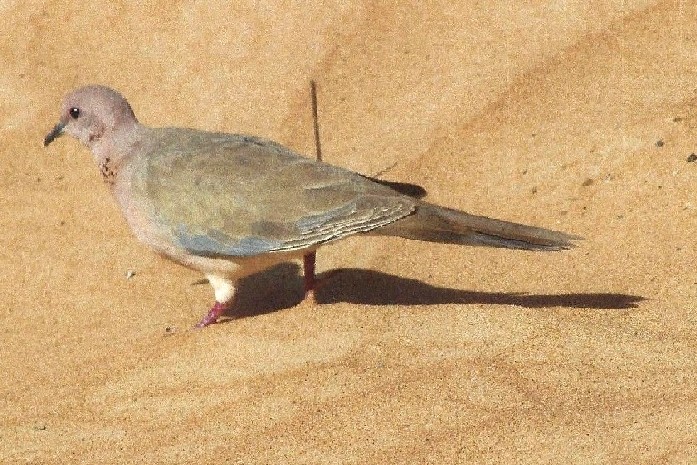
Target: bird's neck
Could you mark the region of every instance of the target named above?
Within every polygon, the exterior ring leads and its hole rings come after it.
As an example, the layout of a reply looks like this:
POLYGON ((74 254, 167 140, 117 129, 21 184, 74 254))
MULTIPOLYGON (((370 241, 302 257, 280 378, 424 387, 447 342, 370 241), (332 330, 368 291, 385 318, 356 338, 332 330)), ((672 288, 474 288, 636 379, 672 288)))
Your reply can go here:
POLYGON ((91 144, 90 148, 104 181, 111 186, 115 184, 123 168, 142 144, 143 139, 142 135, 145 128, 136 121, 131 127, 125 128, 121 128, 105 135, 91 144))

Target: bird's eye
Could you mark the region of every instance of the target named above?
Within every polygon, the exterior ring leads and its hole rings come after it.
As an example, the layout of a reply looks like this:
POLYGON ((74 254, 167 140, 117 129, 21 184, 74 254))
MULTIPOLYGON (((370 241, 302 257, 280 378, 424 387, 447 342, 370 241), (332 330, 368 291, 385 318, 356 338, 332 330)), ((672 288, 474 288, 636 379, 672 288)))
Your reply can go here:
POLYGON ((69 109, 69 113, 70 115, 73 119, 77 119, 80 115, 80 111, 79 108, 73 107, 69 109))

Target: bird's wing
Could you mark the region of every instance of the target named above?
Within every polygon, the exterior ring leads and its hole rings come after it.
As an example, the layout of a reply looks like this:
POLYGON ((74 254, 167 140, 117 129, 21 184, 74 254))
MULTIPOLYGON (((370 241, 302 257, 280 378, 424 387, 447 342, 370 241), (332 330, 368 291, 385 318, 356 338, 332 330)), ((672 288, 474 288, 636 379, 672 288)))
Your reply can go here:
POLYGON ((380 227, 410 214, 416 207, 416 201, 352 172, 305 158, 273 142, 259 138, 192 131, 177 135, 178 140, 158 145, 142 158, 132 180, 132 187, 148 207, 147 216, 174 241, 176 246, 194 255, 210 257, 242 257, 274 252, 307 249, 322 243, 380 227))

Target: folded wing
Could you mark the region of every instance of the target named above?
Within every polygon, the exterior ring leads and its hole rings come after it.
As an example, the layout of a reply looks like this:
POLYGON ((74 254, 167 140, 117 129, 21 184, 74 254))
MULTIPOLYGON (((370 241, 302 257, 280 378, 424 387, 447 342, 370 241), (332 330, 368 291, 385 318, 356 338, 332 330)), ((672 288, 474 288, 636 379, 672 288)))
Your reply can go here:
POLYGON ((417 201, 347 170, 316 162, 296 154, 277 144, 260 138, 179 130, 180 137, 173 144, 171 134, 162 137, 170 145, 157 147, 138 165, 132 187, 145 202, 150 219, 181 248, 191 254, 209 257, 245 257, 274 252, 308 249, 320 244, 360 232, 366 232, 393 222, 414 212, 417 201))

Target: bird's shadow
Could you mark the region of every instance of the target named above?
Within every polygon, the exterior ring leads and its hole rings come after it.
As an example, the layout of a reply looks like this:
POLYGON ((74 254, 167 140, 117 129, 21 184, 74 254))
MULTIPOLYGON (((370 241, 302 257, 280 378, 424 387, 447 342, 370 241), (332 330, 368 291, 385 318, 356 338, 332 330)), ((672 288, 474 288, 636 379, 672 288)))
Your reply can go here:
MULTIPOLYGON (((321 304, 344 302, 369 305, 404 305, 477 304, 514 305, 526 308, 545 308, 558 307, 606 310, 616 310, 637 308, 639 303, 646 299, 641 296, 616 293, 590 293, 538 294, 472 291, 434 286, 415 279, 411 279, 371 270, 351 268, 343 268, 324 273, 319 278, 328 277, 315 293, 317 302, 321 304)), ((303 300, 303 283, 299 265, 292 263, 284 263, 244 279, 239 284, 236 300, 228 315, 235 318, 247 317, 269 313, 295 306, 303 300)))

